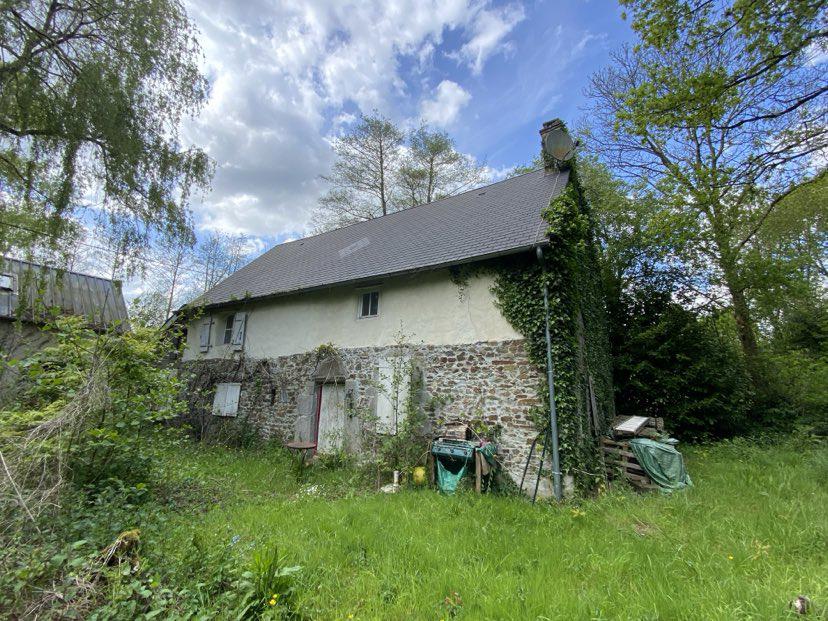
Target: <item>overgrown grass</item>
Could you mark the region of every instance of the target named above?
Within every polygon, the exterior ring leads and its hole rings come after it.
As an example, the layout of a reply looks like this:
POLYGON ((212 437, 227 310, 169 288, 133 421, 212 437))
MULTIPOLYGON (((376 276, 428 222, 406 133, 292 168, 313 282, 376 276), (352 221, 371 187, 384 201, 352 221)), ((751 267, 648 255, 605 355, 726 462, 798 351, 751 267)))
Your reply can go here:
MULTIPOLYGON (((669 496, 617 491, 578 504, 533 506, 518 498, 480 497, 469 493, 447 498, 428 490, 408 489, 394 496, 377 495, 360 488, 357 475, 348 470, 311 469, 302 485, 295 481, 287 459, 278 451, 246 452, 190 448, 169 456, 179 476, 207 479, 214 494, 209 503, 164 520, 143 524, 145 572, 161 572, 174 582, 177 570, 191 562, 194 538, 220 557, 247 564, 255 550, 277 546, 290 565, 300 565, 291 609, 310 619, 773 619, 793 617, 786 604, 800 592, 814 601, 816 618, 828 615, 828 569, 825 562, 828 537, 828 457, 824 448, 778 443, 735 441, 685 451, 695 488, 669 496)), ((205 594, 205 608, 213 605, 205 594)))

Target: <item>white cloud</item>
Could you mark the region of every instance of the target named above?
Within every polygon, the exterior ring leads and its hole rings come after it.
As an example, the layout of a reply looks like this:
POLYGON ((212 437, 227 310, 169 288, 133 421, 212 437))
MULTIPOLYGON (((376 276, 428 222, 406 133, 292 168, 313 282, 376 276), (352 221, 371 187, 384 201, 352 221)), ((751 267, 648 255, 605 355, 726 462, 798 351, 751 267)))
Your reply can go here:
POLYGON ((467 105, 472 96, 458 84, 449 80, 443 80, 438 86, 432 99, 428 99, 421 102, 420 113, 422 118, 428 122, 439 127, 448 127, 455 121, 463 107, 467 105))
POLYGON ((597 34, 586 31, 578 42, 573 46, 571 53, 571 57, 575 58, 583 52, 587 45, 591 43, 601 45, 605 45, 608 37, 607 33, 597 33, 597 34))
POLYGON ((521 5, 513 4, 496 9, 482 9, 478 10, 473 21, 467 29, 472 36, 457 52, 449 55, 453 58, 468 65, 476 76, 480 74, 488 58, 495 54, 511 51, 511 44, 505 40, 517 24, 525 18, 525 14, 521 5))
MULTIPOLYGON (((199 30, 205 58, 204 69, 212 84, 211 96, 200 116, 185 129, 188 140, 205 148, 218 164, 210 195, 194 209, 201 228, 268 236, 305 233, 311 212, 324 188, 318 177, 328 171, 333 157, 325 136, 340 130, 358 112, 369 113, 375 108, 400 120, 417 113, 415 106, 421 86, 407 83, 400 67, 404 58, 423 69, 449 29, 460 31, 472 39, 482 61, 495 50, 485 37, 490 14, 501 20, 504 11, 483 8, 473 0, 364 0, 360 1, 298 0, 250 0, 242 3, 219 0, 189 0, 188 9, 199 30)), ((468 94, 452 82, 436 93, 447 106, 439 115, 437 108, 429 108, 432 117, 449 123, 468 100, 468 94)))

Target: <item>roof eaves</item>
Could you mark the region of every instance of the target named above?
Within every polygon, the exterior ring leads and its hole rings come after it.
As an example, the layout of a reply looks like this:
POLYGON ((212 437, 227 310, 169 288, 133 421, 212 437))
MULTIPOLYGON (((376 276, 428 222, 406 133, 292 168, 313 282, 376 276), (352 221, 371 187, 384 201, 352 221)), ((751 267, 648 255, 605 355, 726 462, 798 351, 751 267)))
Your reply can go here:
POLYGON ((370 275, 362 278, 340 281, 256 296, 243 296, 237 299, 205 304, 198 304, 196 299, 185 306, 189 308, 197 307, 202 309, 209 310, 238 305, 243 302, 264 301, 302 293, 306 293, 339 287, 352 286, 374 282, 378 279, 416 274, 417 273, 431 271, 493 259, 500 257, 516 255, 533 249, 539 246, 548 246, 548 240, 543 240, 532 244, 511 248, 507 250, 446 262, 433 264, 405 270, 370 275))

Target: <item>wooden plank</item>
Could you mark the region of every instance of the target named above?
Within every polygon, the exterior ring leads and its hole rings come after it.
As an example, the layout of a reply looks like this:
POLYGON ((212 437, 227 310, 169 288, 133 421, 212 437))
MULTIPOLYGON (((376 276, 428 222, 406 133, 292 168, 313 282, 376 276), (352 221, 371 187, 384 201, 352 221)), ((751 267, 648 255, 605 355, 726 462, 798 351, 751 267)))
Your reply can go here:
POLYGON ((629 441, 619 441, 608 438, 602 438, 601 441, 603 445, 610 446, 621 448, 625 448, 623 449, 629 448, 629 441))
POLYGON ((642 473, 646 474, 646 471, 638 463, 630 462, 625 462, 618 460, 608 459, 607 464, 620 467, 624 469, 639 471, 642 473))
POLYGON ((613 427, 613 431, 627 433, 635 435, 650 421, 650 417, 635 416, 631 416, 619 424, 618 424, 613 427))
POLYGON ((609 455, 618 455, 630 458, 635 458, 635 456, 632 452, 614 448, 610 447, 603 447, 603 451, 609 455))
POLYGON ((479 495, 482 491, 482 465, 481 461, 483 458, 479 451, 474 450, 475 462, 475 490, 479 495))

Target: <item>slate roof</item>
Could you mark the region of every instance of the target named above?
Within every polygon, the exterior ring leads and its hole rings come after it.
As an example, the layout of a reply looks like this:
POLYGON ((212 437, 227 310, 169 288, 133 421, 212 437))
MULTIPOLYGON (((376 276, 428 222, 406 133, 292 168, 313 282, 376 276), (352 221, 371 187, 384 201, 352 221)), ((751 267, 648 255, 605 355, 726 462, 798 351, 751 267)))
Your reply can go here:
POLYGON ((29 321, 39 321, 44 308, 57 308, 65 315, 85 316, 92 326, 100 328, 108 326, 117 321, 126 322, 128 314, 119 282, 0 256, 0 276, 12 276, 11 284, 5 279, 0 280, 0 318, 17 318, 18 306, 23 302, 26 307, 20 310, 22 319, 29 321), (2 285, 12 284, 10 289, 2 285))
POLYGON ((566 187, 568 172, 537 170, 426 204, 295 241, 279 244, 216 285, 194 303, 201 305, 219 305, 243 298, 260 298, 348 283, 369 282, 381 277, 460 264, 476 260, 519 252, 545 242, 546 226, 541 216, 542 209, 566 187))

